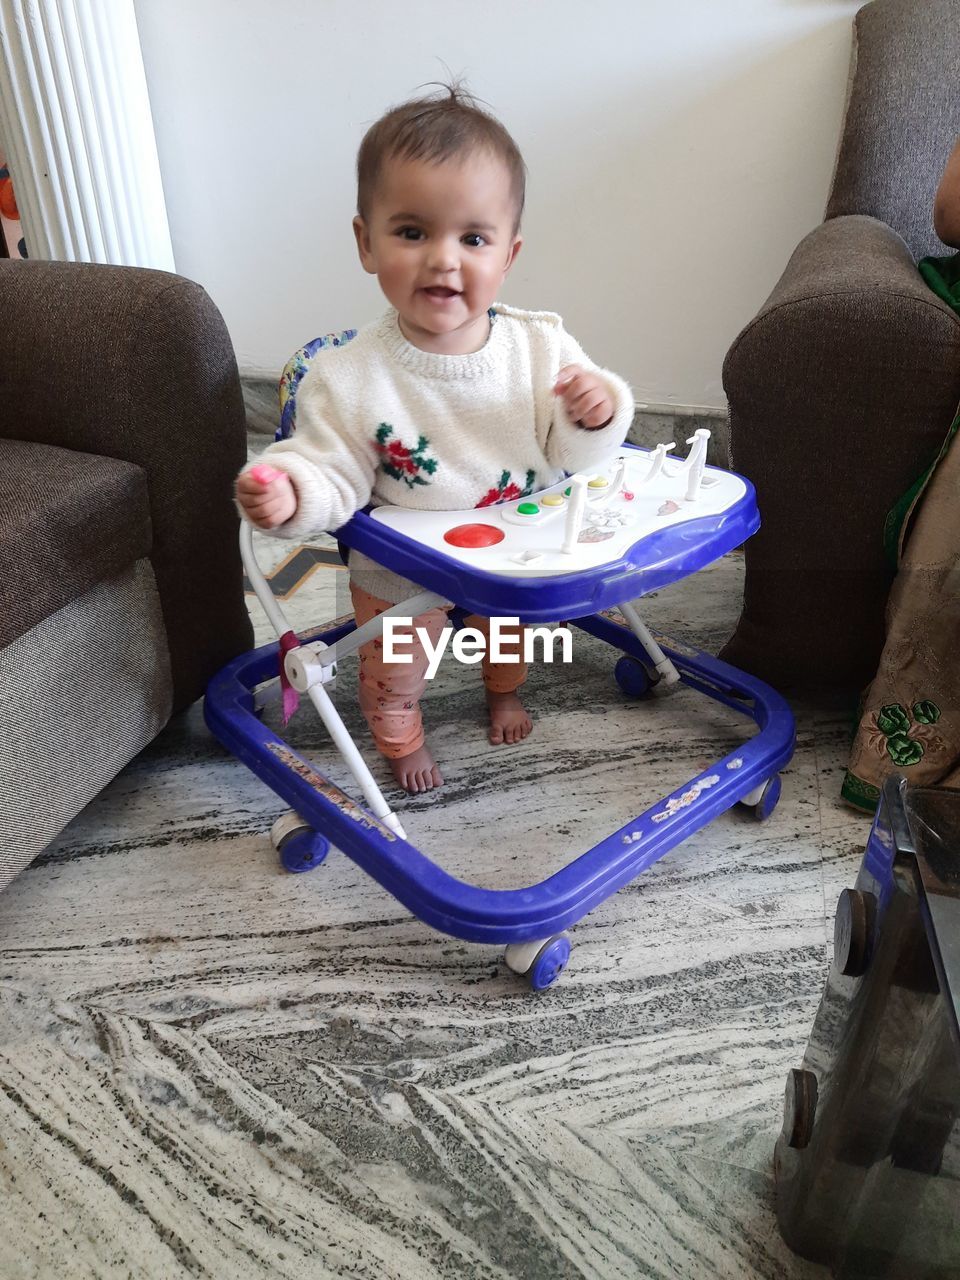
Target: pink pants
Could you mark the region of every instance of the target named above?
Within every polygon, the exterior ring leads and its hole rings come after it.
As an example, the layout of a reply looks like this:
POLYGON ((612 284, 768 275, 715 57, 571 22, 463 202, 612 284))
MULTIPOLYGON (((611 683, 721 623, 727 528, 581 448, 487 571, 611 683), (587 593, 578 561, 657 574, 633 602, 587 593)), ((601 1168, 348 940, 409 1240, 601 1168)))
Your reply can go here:
MULTIPOLYGON (((424 736, 419 701, 425 688, 428 657, 425 649, 414 636, 412 644, 404 646, 402 651, 414 660, 404 663, 386 663, 383 658, 383 642, 380 637, 360 647, 359 702, 379 752, 389 758, 402 758, 423 746, 424 736)), ((486 652, 482 660, 483 681, 487 690, 494 693, 511 693, 525 681, 527 669, 522 661, 493 663, 486 652)), ((351 581, 350 587, 358 627, 393 606, 390 602, 376 598, 351 581)), ((412 619, 412 628, 424 628, 434 646, 448 621, 448 608, 437 607, 412 619)), ((467 625, 478 629, 489 639, 489 620, 475 615, 466 618, 467 625)), ((522 638, 523 626, 501 632, 505 641, 514 634, 522 638)), ((511 652, 522 653, 522 640, 510 645, 511 652)), ((396 635, 410 634, 408 628, 396 628, 396 635)))

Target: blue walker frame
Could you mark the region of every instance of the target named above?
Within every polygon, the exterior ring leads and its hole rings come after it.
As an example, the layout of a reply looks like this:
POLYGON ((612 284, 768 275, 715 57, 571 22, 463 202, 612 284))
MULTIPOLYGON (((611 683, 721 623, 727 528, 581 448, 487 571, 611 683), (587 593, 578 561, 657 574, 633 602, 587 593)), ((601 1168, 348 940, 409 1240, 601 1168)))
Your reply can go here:
MULTIPOLYGON (((764 683, 706 653, 647 633, 673 664, 681 682, 755 721, 759 733, 541 882, 524 889, 482 889, 448 874, 395 829, 356 802, 268 728, 257 714, 258 690, 277 681, 280 646, 273 642, 235 659, 211 680, 205 697, 205 720, 216 737, 293 809, 296 820, 286 840, 277 840, 283 865, 290 871, 307 871, 323 862, 331 842, 421 920, 443 933, 471 942, 507 945, 506 963, 539 991, 553 984, 567 963, 571 946, 563 931, 702 827, 738 803, 752 804, 759 819, 769 817, 780 796, 779 771, 791 760, 795 738, 794 718, 784 699, 764 683)), ((619 559, 591 569, 546 577, 510 577, 473 568, 401 535, 362 511, 334 534, 339 541, 451 601, 465 613, 513 617, 530 624, 565 621, 621 651, 614 675, 624 692, 637 696, 649 691, 656 659, 627 622, 614 622, 606 613, 695 572, 742 544, 760 525, 753 486, 741 476, 745 495, 721 514, 692 519, 638 539, 619 559)), ((315 341, 292 357, 281 383, 282 416, 278 439, 292 434, 295 389, 316 350, 351 340, 353 331, 315 341)), ((357 629, 354 619, 298 635, 299 644, 334 644, 357 629)), ((241 533, 250 555, 249 528, 241 533)))
MULTIPOLYGON (((766 818, 779 800, 779 770, 789 762, 794 749, 794 719, 785 701, 764 683, 703 652, 663 640, 662 646, 685 684, 754 720, 758 734, 546 879, 525 889, 486 890, 456 879, 352 799, 270 730, 256 714, 254 690, 277 677, 278 645, 272 642, 231 662, 209 683, 204 716, 213 734, 298 814, 315 834, 283 860, 289 870, 318 866, 331 842, 427 925, 465 941, 495 944, 538 944, 534 955, 515 953, 536 990, 553 984, 570 956, 564 930, 722 812, 762 790, 756 801, 758 817, 766 818)), ((415 562, 405 554, 404 539, 360 512, 336 534, 342 542, 421 582, 424 587, 454 597, 466 612, 517 617, 528 623, 564 620, 621 650, 616 679, 627 692, 645 693, 650 656, 634 633, 601 612, 690 574, 738 546, 759 524, 752 485, 737 508, 639 540, 619 563, 584 572, 527 582, 467 569, 440 553, 417 546, 415 562)), ((302 643, 318 641, 331 645, 357 628, 353 619, 299 637, 302 643)))

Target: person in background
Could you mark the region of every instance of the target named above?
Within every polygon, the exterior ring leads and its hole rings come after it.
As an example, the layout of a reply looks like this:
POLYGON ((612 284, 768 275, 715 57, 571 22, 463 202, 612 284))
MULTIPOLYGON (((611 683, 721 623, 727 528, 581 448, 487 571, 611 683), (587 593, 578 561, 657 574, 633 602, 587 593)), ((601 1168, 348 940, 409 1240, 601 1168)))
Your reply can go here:
POLYGON ((947 245, 960 249, 960 139, 958 139, 948 160, 936 196, 934 206, 934 227, 939 238, 947 245))

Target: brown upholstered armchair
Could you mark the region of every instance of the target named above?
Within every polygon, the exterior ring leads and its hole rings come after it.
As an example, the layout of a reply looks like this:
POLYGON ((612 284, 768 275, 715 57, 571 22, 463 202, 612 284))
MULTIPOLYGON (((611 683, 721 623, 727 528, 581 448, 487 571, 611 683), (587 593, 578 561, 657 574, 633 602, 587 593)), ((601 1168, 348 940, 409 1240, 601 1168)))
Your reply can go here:
POLYGON ((197 699, 216 669, 252 643, 244 600, 232 484, 246 451, 245 417, 235 357, 222 319, 202 288, 180 277, 156 271, 65 263, 1 261, 0 274, 0 887, 28 863, 166 723, 171 714, 197 699))
POLYGON ((914 265, 920 257, 950 252, 934 234, 932 215, 937 184, 960 128, 960 0, 877 0, 861 9, 855 18, 854 69, 839 153, 824 222, 800 244, 766 304, 733 343, 722 371, 729 404, 733 464, 756 484, 763 526, 747 546, 743 615, 722 656, 783 688, 827 684, 855 690, 874 675, 883 640, 883 611, 893 572, 881 546, 885 515, 938 453, 960 400, 960 319, 924 285, 914 265))

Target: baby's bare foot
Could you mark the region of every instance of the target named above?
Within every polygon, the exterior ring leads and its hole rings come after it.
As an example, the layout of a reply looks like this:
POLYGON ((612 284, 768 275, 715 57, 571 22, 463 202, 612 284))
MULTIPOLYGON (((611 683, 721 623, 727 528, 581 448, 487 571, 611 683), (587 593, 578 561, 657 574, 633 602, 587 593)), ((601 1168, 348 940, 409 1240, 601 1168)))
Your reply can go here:
POLYGON ((414 794, 428 791, 443 785, 443 778, 428 748, 424 745, 406 756, 389 759, 395 781, 408 792, 414 794))
POLYGON ((489 740, 491 744, 511 744, 521 741, 532 731, 533 723, 516 693, 497 694, 487 690, 486 695, 490 719, 489 740))

